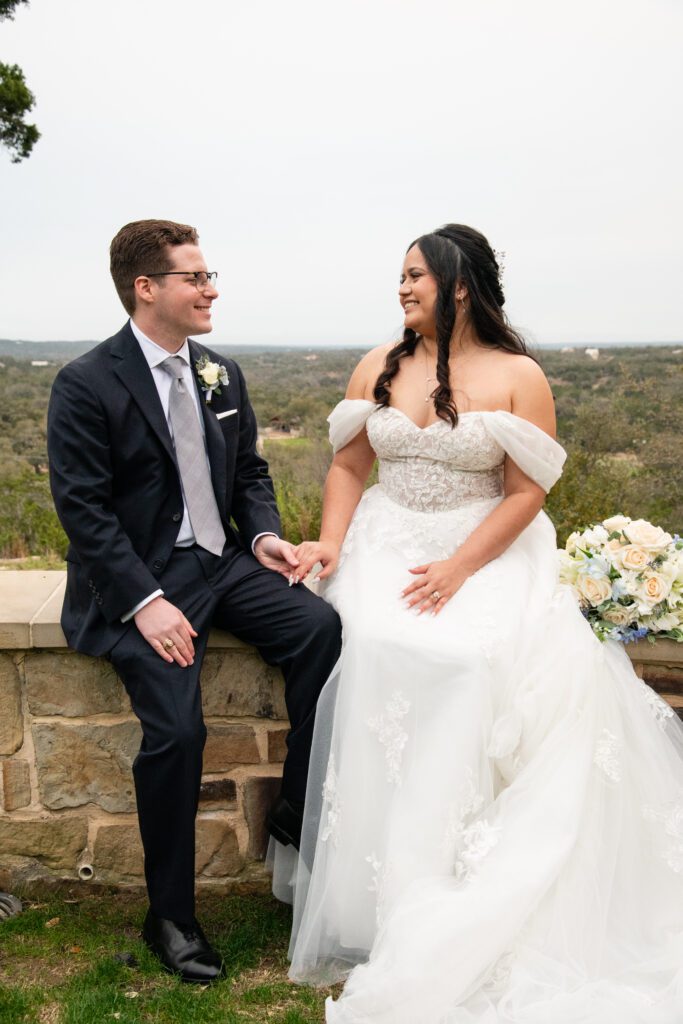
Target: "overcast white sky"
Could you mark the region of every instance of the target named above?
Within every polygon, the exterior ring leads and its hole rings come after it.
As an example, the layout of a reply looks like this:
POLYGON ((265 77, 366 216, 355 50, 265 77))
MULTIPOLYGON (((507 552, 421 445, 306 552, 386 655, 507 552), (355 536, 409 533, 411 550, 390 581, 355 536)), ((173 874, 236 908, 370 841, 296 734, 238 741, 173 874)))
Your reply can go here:
POLYGON ((116 331, 125 318, 108 275, 108 243, 123 222, 144 217, 166 217, 196 224, 210 268, 219 270, 214 343, 373 344, 392 339, 402 323, 395 295, 403 252, 411 239, 448 221, 471 223, 507 254, 505 280, 508 316, 538 342, 682 340, 683 225, 682 169, 683 2, 679 0, 335 0, 116 0, 34 0, 10 22, 0 22, 0 60, 21 65, 38 100, 34 116, 43 135, 30 159, 16 165, 0 150, 0 199, 2 214, 0 337, 28 339, 100 339, 116 331))

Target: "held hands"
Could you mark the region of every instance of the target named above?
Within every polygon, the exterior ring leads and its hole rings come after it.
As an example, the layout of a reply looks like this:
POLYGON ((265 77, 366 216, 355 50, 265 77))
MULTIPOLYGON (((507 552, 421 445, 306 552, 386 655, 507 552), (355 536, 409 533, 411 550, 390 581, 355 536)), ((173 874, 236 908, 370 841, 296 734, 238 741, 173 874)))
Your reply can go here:
POLYGON ((254 554, 258 561, 265 567, 281 574, 292 580, 295 574, 301 576, 298 572, 299 562, 295 548, 292 544, 270 534, 259 538, 254 547, 254 554))
POLYGON ((320 562, 323 567, 317 575, 316 580, 323 580, 333 573, 337 566, 339 558, 339 546, 330 541, 305 541, 296 548, 296 553, 299 563, 295 576, 295 582, 302 580, 306 577, 316 563, 320 562))
POLYGON ((409 570, 417 579, 402 591, 402 596, 407 599, 408 608, 418 607, 419 614, 429 610, 435 615, 441 611, 451 597, 456 593, 471 574, 453 559, 449 559, 422 565, 409 570))
POLYGON ((144 638, 163 660, 169 663, 175 662, 183 668, 194 663, 194 653, 193 639, 198 635, 180 610, 161 596, 151 601, 135 614, 134 620, 138 629, 144 638))

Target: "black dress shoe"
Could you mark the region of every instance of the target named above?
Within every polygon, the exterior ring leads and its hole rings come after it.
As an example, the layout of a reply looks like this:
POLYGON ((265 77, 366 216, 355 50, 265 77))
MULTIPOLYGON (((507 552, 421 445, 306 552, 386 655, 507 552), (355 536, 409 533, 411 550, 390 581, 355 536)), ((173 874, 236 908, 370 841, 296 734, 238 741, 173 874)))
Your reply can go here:
POLYGON ((190 924, 184 924, 167 919, 157 917, 149 910, 143 926, 142 937, 148 947, 156 955, 167 970, 180 976, 182 981, 207 984, 218 979, 223 973, 223 961, 209 943, 196 920, 190 924))
POLYGON ((301 835, 303 819, 304 804, 291 801, 280 795, 269 812, 267 818, 267 825, 271 835, 284 846, 293 845, 298 852, 300 848, 301 835))

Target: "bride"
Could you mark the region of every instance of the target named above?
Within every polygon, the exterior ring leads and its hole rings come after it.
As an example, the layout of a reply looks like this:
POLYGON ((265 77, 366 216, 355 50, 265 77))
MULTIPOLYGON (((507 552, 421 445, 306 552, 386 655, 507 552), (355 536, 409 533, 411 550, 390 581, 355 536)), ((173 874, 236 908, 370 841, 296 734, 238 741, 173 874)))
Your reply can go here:
POLYGON ((597 641, 567 587, 558 586, 554 530, 542 507, 545 496, 560 475, 565 454, 555 440, 553 400, 544 375, 506 319, 496 257, 482 234, 462 225, 448 225, 413 242, 405 258, 399 294, 406 318, 403 341, 368 353, 351 377, 347 396, 329 416, 335 457, 326 482, 321 539, 299 547, 300 577, 321 561, 324 595, 341 614, 345 634, 341 658, 319 702, 300 853, 275 845, 274 892, 295 902, 290 978, 318 985, 346 980, 340 999, 326 1003, 326 1020, 335 1024, 680 1024, 683 1020, 683 730, 668 705, 636 677, 622 646, 597 641), (380 483, 362 492, 377 457, 380 483))

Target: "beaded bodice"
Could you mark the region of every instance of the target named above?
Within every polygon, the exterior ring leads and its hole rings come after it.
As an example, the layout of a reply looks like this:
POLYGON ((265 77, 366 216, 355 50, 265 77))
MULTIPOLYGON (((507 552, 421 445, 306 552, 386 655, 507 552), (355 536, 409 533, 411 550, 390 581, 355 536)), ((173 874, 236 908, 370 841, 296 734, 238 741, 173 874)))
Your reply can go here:
POLYGON ((425 428, 420 428, 400 410, 392 407, 380 407, 368 417, 366 425, 369 440, 379 459, 379 482, 381 487, 394 502, 416 511, 431 512, 451 510, 471 503, 500 496, 503 492, 502 470, 505 451, 486 429, 485 414, 475 412, 460 414, 457 426, 453 429, 448 421, 439 420, 425 428))

